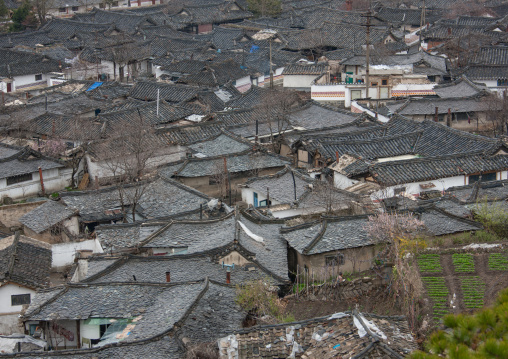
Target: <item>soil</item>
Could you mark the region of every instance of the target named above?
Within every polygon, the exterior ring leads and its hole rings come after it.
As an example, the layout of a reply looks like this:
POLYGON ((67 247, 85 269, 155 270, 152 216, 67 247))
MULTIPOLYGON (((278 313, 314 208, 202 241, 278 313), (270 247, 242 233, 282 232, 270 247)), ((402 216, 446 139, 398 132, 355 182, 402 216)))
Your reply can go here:
MULTIPOLYGON (((479 276, 485 284, 484 306, 492 305, 495 301, 500 290, 508 287, 508 271, 497 271, 489 270, 488 265, 488 260, 490 253, 473 253, 475 268, 475 272, 463 273, 455 273, 452 258, 452 254, 441 254, 440 260, 443 271, 443 275, 450 294, 448 301, 449 303, 455 293, 456 299, 455 309, 450 309, 450 313, 471 313, 478 309, 465 308, 464 299, 461 288, 460 278, 464 277, 479 276)), ((424 309, 424 313, 432 313, 432 304, 429 299, 429 307, 424 309)), ((441 274, 432 274, 430 273, 426 275, 438 277, 441 274)))
POLYGON ((351 310, 357 308, 360 312, 369 313, 386 316, 404 314, 400 307, 394 304, 393 298, 389 297, 387 290, 372 291, 368 296, 359 297, 346 301, 334 301, 316 300, 300 299, 293 297, 289 297, 286 309, 287 313, 292 313, 297 321, 330 315, 337 312, 341 312, 351 310))

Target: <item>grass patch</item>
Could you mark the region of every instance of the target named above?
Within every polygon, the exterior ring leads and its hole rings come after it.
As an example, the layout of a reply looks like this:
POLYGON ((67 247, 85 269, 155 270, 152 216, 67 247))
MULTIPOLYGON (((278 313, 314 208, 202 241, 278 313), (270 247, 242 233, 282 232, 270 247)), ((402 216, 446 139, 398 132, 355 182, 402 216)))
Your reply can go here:
POLYGON ((460 278, 461 286, 463 297, 464 304, 466 308, 479 308, 483 307, 484 303, 483 299, 486 285, 478 276, 473 276, 471 277, 464 277, 460 278))
POLYGON ((429 297, 433 302, 433 317, 436 321, 440 320, 442 316, 449 313, 449 309, 447 304, 449 293, 448 289, 446 286, 445 281, 443 277, 421 277, 429 297))
POLYGON ((506 254, 504 253, 494 253, 489 255, 488 264, 488 268, 491 270, 508 270, 508 258, 506 254))
POLYGON ((421 272, 424 273, 440 273, 442 272, 442 268, 440 262, 440 255, 438 254, 422 254, 417 257, 417 262, 421 272))
POLYGON ((456 273, 468 273, 473 272, 475 271, 473 255, 472 254, 464 253, 454 253, 452 256, 453 264, 456 273))

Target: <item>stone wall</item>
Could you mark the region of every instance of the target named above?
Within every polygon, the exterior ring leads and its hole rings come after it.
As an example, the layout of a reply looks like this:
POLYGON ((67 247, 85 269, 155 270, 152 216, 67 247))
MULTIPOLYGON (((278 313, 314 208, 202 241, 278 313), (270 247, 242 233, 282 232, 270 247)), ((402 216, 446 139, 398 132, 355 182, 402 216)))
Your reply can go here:
POLYGON ((0 206, 0 226, 4 227, 8 229, 15 227, 22 227, 21 223, 19 222, 19 218, 25 214, 33 210, 44 203, 44 201, 39 202, 34 202, 18 204, 0 206))
POLYGON ((351 281, 345 281, 339 284, 331 283, 326 283, 322 285, 318 285, 308 286, 308 288, 304 288, 298 295, 299 298, 303 300, 348 300, 366 295, 370 292, 376 290, 385 286, 382 279, 367 277, 362 278, 358 278, 351 281))

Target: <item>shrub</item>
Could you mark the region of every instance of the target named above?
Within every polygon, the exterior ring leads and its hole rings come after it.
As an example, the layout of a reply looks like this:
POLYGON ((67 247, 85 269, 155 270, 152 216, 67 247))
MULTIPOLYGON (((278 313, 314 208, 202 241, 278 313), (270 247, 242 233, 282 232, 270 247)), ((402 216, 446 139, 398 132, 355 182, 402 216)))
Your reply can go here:
POLYGON ((475 214, 476 219, 480 221, 489 232, 493 233, 502 238, 506 238, 508 234, 508 211, 506 211, 501 203, 493 202, 495 203, 490 203, 485 200, 481 202, 477 202, 473 209, 475 214))

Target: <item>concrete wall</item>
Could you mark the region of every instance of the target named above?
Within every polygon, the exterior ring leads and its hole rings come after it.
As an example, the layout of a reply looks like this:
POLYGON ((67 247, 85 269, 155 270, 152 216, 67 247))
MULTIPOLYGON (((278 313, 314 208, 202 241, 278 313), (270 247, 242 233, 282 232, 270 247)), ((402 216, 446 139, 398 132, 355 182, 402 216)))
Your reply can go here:
POLYGON ((341 189, 345 189, 353 185, 354 184, 360 182, 357 180, 351 179, 344 175, 337 172, 334 172, 334 186, 337 188, 341 189))
MULTIPOLYGON (((31 88, 35 86, 44 86, 44 87, 48 86, 48 81, 51 75, 47 74, 42 74, 42 79, 37 81, 35 78, 36 74, 29 74, 31 75, 14 76, 12 83, 11 92, 22 92, 26 89, 31 88)), ((0 82, 0 91, 7 92, 7 84, 4 82, 0 82)))
POLYGON ((11 295, 24 294, 30 294, 32 300, 35 293, 34 290, 12 283, 8 283, 0 287, 0 334, 11 334, 16 332, 20 333, 19 318, 19 314, 23 308, 23 305, 15 306, 11 306, 11 295))
POLYGON ((7 228, 16 227, 21 227, 22 225, 19 221, 20 217, 33 210, 44 203, 44 201, 36 202, 17 204, 0 206, 0 225, 7 228))
MULTIPOLYGON (((32 174, 32 180, 7 186, 6 178, 0 179, 0 198, 6 197, 10 197, 14 199, 26 198, 30 197, 37 196, 41 189, 39 174, 37 171, 32 174)), ((46 193, 50 193, 62 190, 70 184, 72 169, 62 168, 64 169, 51 169, 42 171, 43 175, 45 189, 46 193)))
MULTIPOLYGON (((317 75, 289 75, 285 74, 283 80, 283 87, 292 88, 309 88, 310 90, 313 81, 319 76, 317 75)), ((268 81, 269 83, 269 78, 268 81)))
POLYGON ((89 240, 80 242, 60 243, 52 245, 52 267, 55 268, 66 266, 74 263, 76 256, 77 251, 82 250, 90 250, 94 253, 103 253, 103 250, 98 239, 89 240))
POLYGON ((335 274, 341 272, 359 272, 369 270, 372 265, 372 261, 375 256, 381 249, 373 245, 363 247, 353 248, 312 255, 304 255, 292 250, 292 254, 288 257, 289 261, 288 263, 290 271, 296 271, 296 264, 300 267, 299 271, 302 272, 306 265, 311 275, 313 271, 315 276, 332 274, 332 270, 335 274), (336 267, 326 267, 326 257, 335 256, 339 253, 344 256, 344 264, 336 267))

